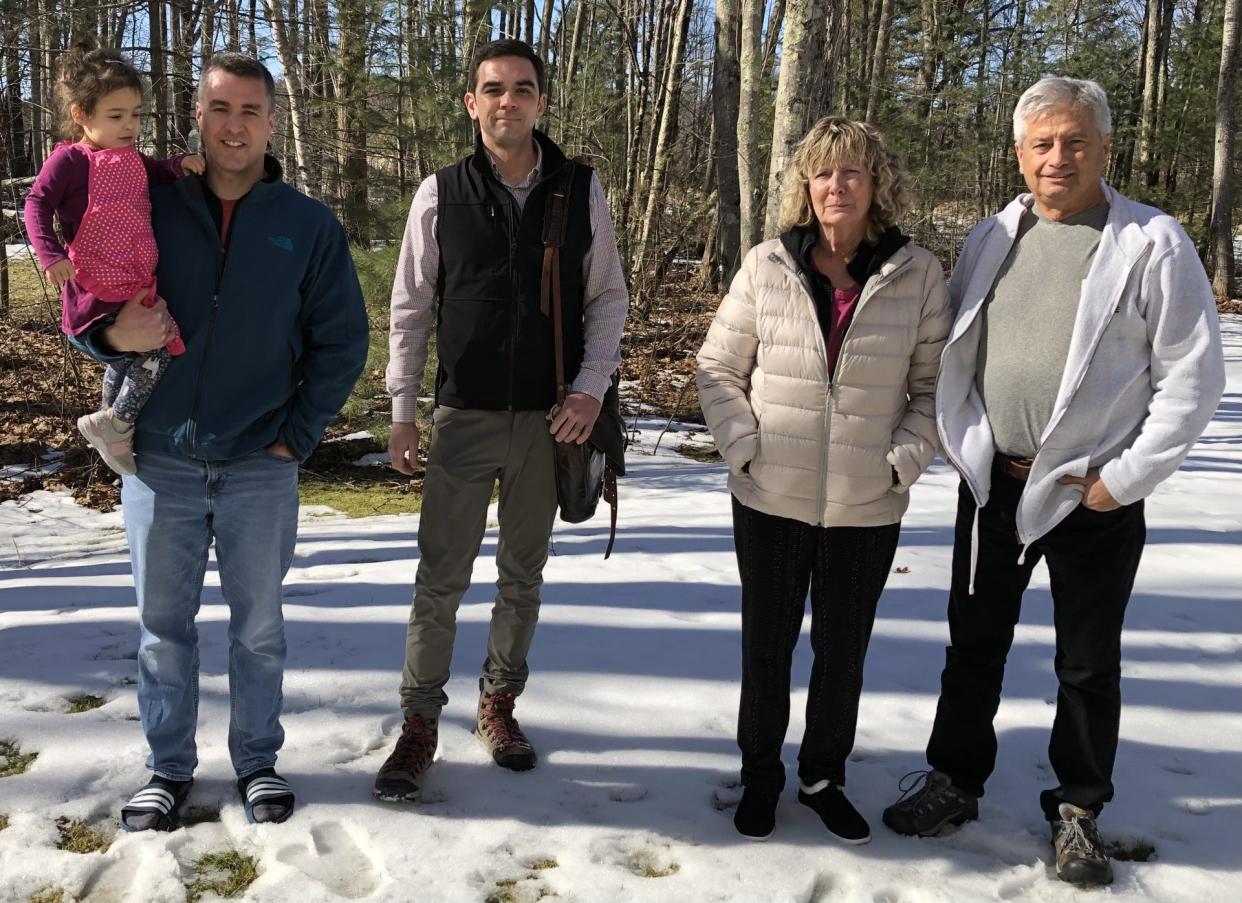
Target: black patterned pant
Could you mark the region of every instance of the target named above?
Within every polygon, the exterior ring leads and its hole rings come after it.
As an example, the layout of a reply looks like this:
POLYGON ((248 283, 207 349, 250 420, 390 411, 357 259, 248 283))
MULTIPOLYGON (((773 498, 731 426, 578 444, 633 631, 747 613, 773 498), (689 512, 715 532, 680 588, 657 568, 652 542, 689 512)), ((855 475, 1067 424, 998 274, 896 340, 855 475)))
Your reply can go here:
POLYGON ((898 545, 900 523, 874 527, 818 527, 752 510, 733 498, 734 535, 742 587, 742 686, 737 739, 742 755, 742 785, 778 793, 785 783, 781 752, 789 720, 792 655, 800 634, 809 586, 811 599, 811 643, 814 656, 809 684, 805 730, 799 754, 799 779, 808 786, 824 780, 844 785, 846 759, 853 748, 865 657, 877 608, 898 545))
POLYGON ((132 355, 122 362, 109 365, 105 373, 102 390, 103 408, 112 408, 115 416, 126 423, 134 423, 169 364, 171 356, 165 348, 144 354, 132 355))

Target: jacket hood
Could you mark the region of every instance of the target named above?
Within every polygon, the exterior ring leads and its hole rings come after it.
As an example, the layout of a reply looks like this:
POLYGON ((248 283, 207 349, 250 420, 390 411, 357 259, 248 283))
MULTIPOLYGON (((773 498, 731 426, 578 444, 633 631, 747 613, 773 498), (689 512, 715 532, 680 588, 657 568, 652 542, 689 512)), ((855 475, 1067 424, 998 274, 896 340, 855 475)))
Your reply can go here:
MULTIPOLYGON (((874 274, 899 250, 911 242, 911 238, 902 233, 898 226, 894 225, 887 228, 875 242, 863 241, 848 267, 850 273, 859 283, 863 283, 874 274)), ((781 244, 805 275, 811 275, 810 253, 819 239, 819 231, 816 225, 792 228, 780 236, 781 244)))

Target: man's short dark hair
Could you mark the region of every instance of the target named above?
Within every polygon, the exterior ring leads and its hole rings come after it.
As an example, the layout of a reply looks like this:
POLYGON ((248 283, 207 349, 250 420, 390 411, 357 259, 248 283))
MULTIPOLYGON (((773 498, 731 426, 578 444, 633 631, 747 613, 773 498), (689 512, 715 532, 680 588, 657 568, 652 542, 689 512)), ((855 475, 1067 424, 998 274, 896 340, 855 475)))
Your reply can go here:
POLYGON ((535 71, 538 94, 546 94, 545 71, 544 62, 528 43, 514 39, 504 39, 491 42, 477 49, 471 61, 468 74, 468 92, 476 92, 478 69, 483 62, 500 57, 517 57, 529 60, 535 71))
POLYGON ((276 105, 275 84, 270 71, 256 58, 247 54, 229 51, 222 51, 212 56, 203 67, 201 71, 197 96, 200 104, 203 100, 203 91, 210 74, 215 71, 222 71, 239 77, 259 80, 264 83, 269 101, 270 111, 275 111, 276 105))

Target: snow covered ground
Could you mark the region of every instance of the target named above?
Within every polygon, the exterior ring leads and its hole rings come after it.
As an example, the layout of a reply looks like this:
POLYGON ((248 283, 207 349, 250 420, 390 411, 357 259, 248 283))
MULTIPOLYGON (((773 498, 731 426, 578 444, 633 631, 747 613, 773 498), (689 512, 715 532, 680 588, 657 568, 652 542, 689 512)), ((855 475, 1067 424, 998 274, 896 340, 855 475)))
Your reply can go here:
MULTIPOLYGON (((1116 775, 1118 797, 1101 822, 1107 840, 1156 850, 1150 862, 1116 862, 1117 883, 1108 891, 1080 892, 1055 880, 1036 796, 1052 779, 1045 751, 1055 689, 1049 595, 1042 567, 1026 600, 998 720, 1001 754, 978 820, 948 837, 919 841, 894 836, 878 820, 903 775, 922 766, 946 638, 944 619, 955 480, 940 464, 917 486, 871 647, 849 793, 874 826, 871 845, 838 846, 787 788, 774 838, 765 844, 744 843, 731 828, 738 758, 733 738, 738 687, 738 593, 723 468, 673 455, 686 433, 665 434, 659 455, 632 454, 616 554, 604 562, 601 523, 557 527, 529 683, 518 712, 543 756, 537 771, 515 775, 492 766, 469 732, 490 607, 495 532, 490 530, 464 604, 439 751, 422 804, 398 808, 373 802, 370 785, 399 728, 396 693, 415 558, 416 516, 350 520, 305 510, 297 558, 287 581, 286 745, 279 766, 299 792, 299 810, 285 826, 248 827, 235 794, 226 754, 226 613, 213 569, 200 615, 202 651, 201 766, 191 801, 198 823, 168 835, 118 836, 105 854, 58 851, 57 816, 116 831, 110 820, 143 778, 144 743, 135 716, 135 615, 119 514, 99 515, 45 493, 0 508, 0 736, 39 756, 27 773, 0 779, 0 900, 28 901, 33 893, 62 887, 65 900, 183 900, 192 862, 207 851, 237 849, 257 859, 260 873, 245 899, 304 903, 345 898, 402 901, 742 901, 918 903, 1098 899, 1231 903, 1239 899, 1242 832, 1242 318, 1226 318, 1230 385, 1217 417, 1182 469, 1148 504, 1149 539, 1125 632, 1125 706, 1116 775), (87 692, 107 700, 99 709, 68 715, 65 699, 87 692)), ((794 765, 805 693, 799 689, 785 759, 794 765)), ((810 650, 804 640, 795 664, 803 688, 810 650)), ((642 438, 648 452, 661 424, 647 423, 642 438)))

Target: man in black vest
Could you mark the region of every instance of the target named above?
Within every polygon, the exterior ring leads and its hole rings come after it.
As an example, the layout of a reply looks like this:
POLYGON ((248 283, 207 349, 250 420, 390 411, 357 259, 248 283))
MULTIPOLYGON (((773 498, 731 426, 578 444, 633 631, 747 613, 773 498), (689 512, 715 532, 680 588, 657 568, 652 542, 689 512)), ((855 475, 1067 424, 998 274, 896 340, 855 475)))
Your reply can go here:
POLYGON ((389 452, 394 469, 412 475, 418 450, 416 410, 431 329, 435 325, 439 368, 418 538, 420 557, 408 630, 401 696, 404 725, 395 749, 376 777, 374 795, 388 801, 415 800, 438 743, 438 715, 445 703, 458 605, 467 587, 486 527, 488 507, 498 480, 497 592, 482 675, 475 733, 499 766, 518 771, 535 767, 536 753, 512 714, 528 676, 527 657, 538 615, 540 585, 557 504, 553 465, 553 442, 586 442, 617 365, 628 299, 605 195, 591 168, 571 162, 534 124, 547 104, 543 62, 526 43, 506 39, 481 47, 472 61, 464 103, 480 131, 474 154, 424 180, 413 199, 393 288, 388 387, 394 403, 389 452), (563 406, 557 407, 552 319, 540 309, 545 218, 552 191, 567 193, 565 240, 559 251, 566 367, 571 388, 563 406))

